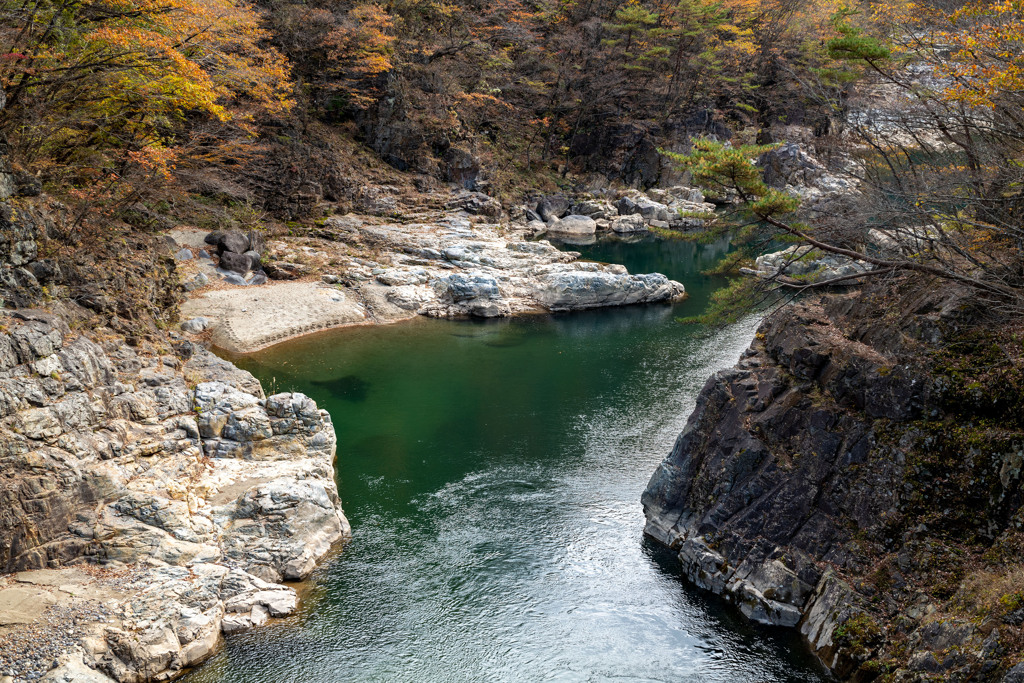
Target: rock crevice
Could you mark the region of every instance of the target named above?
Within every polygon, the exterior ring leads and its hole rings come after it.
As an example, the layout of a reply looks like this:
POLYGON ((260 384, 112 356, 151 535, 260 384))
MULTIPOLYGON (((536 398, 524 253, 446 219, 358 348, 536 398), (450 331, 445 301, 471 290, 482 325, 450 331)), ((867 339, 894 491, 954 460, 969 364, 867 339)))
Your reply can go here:
MULTIPOLYGON (((711 376, 671 453, 656 470, 643 496, 647 536, 676 550, 686 576, 695 585, 726 597, 754 622, 797 628, 817 654, 840 678, 867 682, 886 672, 905 683, 941 673, 944 680, 1000 681, 1015 663, 1012 644, 1021 633, 999 619, 1021 594, 1012 577, 1020 575, 1020 556, 1011 551, 1020 540, 1023 495, 1019 478, 998 476, 1012 462, 1014 423, 1003 419, 997 431, 985 426, 1006 407, 1001 384, 990 385, 994 400, 963 404, 975 384, 960 364, 952 372, 941 363, 964 363, 964 340, 991 333, 968 320, 971 303, 955 292, 903 286, 903 290, 849 294, 793 306, 767 320, 736 366, 711 376), (1005 594, 983 592, 971 570, 1008 589, 1005 594), (943 635, 938 646, 926 636, 933 630, 943 635), (986 650, 980 646, 987 637, 997 644, 986 650)), ((998 360, 1007 366, 993 371, 1001 383, 1017 376, 1014 361, 998 360)))
POLYGON ((336 441, 330 416, 302 393, 282 393, 266 398, 256 378, 189 342, 171 339, 173 347, 127 346, 121 337, 101 331, 76 333, 55 314, 23 309, 0 316, 0 567, 8 576, 0 582, 0 639, 7 639, 0 661, 0 673, 27 678, 40 663, 17 657, 18 623, 28 629, 46 615, 4 610, 5 596, 16 599, 39 571, 54 571, 57 578, 37 589, 41 606, 55 605, 78 614, 103 614, 103 618, 76 617, 81 633, 70 648, 81 661, 118 681, 164 680, 212 653, 222 634, 262 624, 269 618, 290 614, 297 605, 296 591, 278 582, 306 578, 332 545, 351 533, 341 509, 333 469, 336 441))

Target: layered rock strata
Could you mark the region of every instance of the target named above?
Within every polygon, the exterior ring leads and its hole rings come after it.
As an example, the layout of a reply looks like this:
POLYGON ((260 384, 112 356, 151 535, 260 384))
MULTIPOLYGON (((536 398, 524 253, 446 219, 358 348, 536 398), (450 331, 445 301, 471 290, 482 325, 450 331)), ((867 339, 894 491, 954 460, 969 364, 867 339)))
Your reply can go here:
MULTIPOLYGON (((24 653, 40 650, 37 641, 25 646, 24 629, 38 628, 50 609, 67 610, 74 635, 66 653, 115 681, 165 680, 214 651, 223 633, 254 626, 295 611, 297 593, 278 582, 305 578, 334 543, 350 535, 334 482, 335 437, 329 415, 303 394, 287 393, 266 397, 256 379, 190 342, 171 339, 171 346, 128 347, 120 336, 100 331, 75 333, 57 316, 32 309, 0 313, 0 569, 9 574, 0 584, 0 674, 27 680, 53 665, 24 653)), ((37 640, 58 636, 43 627, 37 640)))
POLYGON ((501 317, 524 313, 580 310, 598 307, 674 301, 686 296, 683 285, 660 274, 630 274, 623 266, 580 261, 578 252, 564 252, 545 241, 528 241, 521 232, 505 230, 496 224, 474 222, 464 215, 442 215, 426 223, 375 224, 365 217, 347 216, 328 219, 315 237, 299 241, 272 240, 267 244, 270 270, 319 274, 321 282, 296 282, 198 292, 182 307, 185 319, 208 318, 212 343, 233 352, 247 352, 314 330, 345 325, 390 322, 416 317, 501 317))

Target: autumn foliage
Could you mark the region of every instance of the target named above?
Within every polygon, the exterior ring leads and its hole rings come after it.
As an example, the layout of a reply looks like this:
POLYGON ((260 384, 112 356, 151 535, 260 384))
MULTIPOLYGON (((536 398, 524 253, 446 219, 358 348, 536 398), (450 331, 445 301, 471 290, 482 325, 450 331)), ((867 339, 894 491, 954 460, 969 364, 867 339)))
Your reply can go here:
POLYGON ((0 81, 8 99, 2 121, 11 136, 17 158, 54 184, 68 188, 69 195, 101 205, 129 201, 145 188, 168 181, 178 160, 186 152, 181 145, 188 122, 204 119, 251 133, 259 116, 285 114, 292 105, 289 69, 284 57, 266 42, 269 36, 252 7, 234 0, 109 0, 90 2, 40 0, 35 2, 6 2, 2 4, 0 81))

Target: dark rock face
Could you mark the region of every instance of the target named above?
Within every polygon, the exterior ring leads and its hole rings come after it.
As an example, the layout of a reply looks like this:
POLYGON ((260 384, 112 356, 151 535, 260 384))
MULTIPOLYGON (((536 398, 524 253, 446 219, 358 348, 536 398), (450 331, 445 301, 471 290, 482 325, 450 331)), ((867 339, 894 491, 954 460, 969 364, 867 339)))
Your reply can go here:
POLYGON ((453 146, 446 151, 443 156, 444 168, 444 179, 449 182, 456 183, 468 190, 476 190, 481 176, 481 165, 479 159, 467 148, 460 146, 453 146))
POLYGON ((537 206, 536 211, 544 221, 549 222, 556 218, 560 218, 566 215, 569 209, 571 202, 564 195, 551 195, 540 200, 537 206))
MULTIPOLYGON (((677 550, 688 578, 697 585, 729 598, 750 620, 798 628, 816 653, 843 679, 870 681, 883 670, 904 672, 896 680, 908 682, 941 671, 947 680, 999 681, 1008 665, 995 650, 1020 635, 977 625, 944 604, 944 595, 974 591, 968 579, 948 587, 948 576, 935 570, 937 556, 948 552, 944 533, 975 539, 977 556, 1018 538, 1023 516, 1019 448, 1003 448, 998 438, 985 443, 984 462, 970 470, 970 452, 949 453, 950 470, 938 470, 933 460, 947 435, 933 430, 957 428, 949 409, 950 384, 931 359, 942 345, 942 330, 961 332, 963 303, 947 293, 904 309, 890 303, 888 321, 878 313, 886 308, 870 296, 850 296, 795 306, 766 321, 737 365, 710 378, 699 395, 696 408, 670 454, 653 475, 643 497, 647 535, 677 550), (981 646, 986 636, 994 639, 987 655, 981 646)), ((1013 576, 1019 558, 1012 555, 991 565, 993 575, 1013 576)), ((1004 607, 988 605, 977 613, 998 614, 1004 607)), ((962 549, 949 560, 966 564, 962 549)))
POLYGON ((222 256, 225 252, 231 252, 237 254, 242 254, 249 250, 249 240, 246 235, 238 231, 231 231, 220 234, 216 243, 218 254, 222 256))
POLYGON ((801 186, 811 185, 826 171, 820 163, 804 151, 798 143, 787 143, 762 155, 756 162, 763 170, 765 183, 771 187, 782 188, 789 184, 801 186))
POLYGON ((248 254, 240 254, 232 252, 224 252, 220 258, 220 267, 226 270, 243 274, 253 269, 253 258, 248 254))

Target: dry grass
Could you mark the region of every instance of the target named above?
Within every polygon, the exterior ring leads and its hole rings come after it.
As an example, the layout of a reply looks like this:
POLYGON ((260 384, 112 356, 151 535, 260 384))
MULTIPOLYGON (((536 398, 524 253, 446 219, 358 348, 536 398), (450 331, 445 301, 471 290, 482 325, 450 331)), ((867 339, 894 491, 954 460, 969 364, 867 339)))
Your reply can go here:
POLYGON ((959 589, 950 601, 949 608, 965 616, 988 617, 1001 617, 1017 609, 1024 607, 1024 563, 998 571, 979 569, 970 573, 962 582, 959 589))

